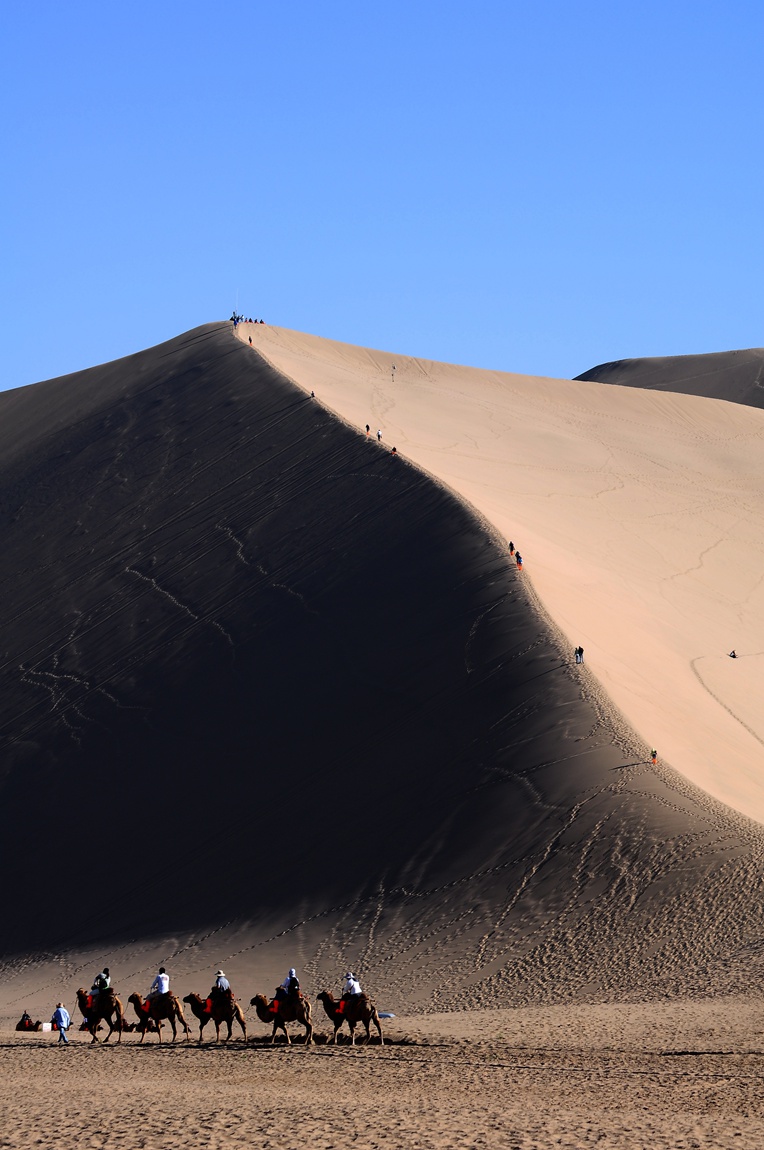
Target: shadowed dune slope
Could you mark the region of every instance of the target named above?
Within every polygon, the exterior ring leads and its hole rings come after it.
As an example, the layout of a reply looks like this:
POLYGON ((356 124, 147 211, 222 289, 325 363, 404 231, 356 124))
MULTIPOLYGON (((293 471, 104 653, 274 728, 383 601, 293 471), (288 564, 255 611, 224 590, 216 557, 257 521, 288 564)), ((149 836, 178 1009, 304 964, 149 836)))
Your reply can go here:
POLYGON ((297 951, 316 978, 327 978, 351 958, 394 1000, 444 1007, 477 1002, 721 982, 727 987, 749 976, 760 923, 761 831, 703 796, 668 770, 655 769, 583 669, 571 665, 491 530, 443 487, 338 422, 221 325, 212 324, 118 362, 0 396, 0 476, 2 635, 0 859, 6 877, 1 946, 5 956, 47 952, 183 932, 189 948, 210 928, 236 935, 240 952, 261 944, 265 922, 292 932, 273 962, 297 951))
POLYGON ((627 359, 599 365, 577 376, 578 380, 589 381, 720 399, 759 408, 764 407, 764 348, 753 348, 743 350, 694 355, 627 359))

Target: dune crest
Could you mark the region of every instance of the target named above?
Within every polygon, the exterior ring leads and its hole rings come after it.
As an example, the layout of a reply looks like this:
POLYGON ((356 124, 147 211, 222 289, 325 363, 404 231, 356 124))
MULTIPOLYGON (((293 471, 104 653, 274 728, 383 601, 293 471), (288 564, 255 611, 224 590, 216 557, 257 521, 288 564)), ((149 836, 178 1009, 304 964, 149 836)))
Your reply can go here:
POLYGON ((637 732, 681 773, 714 797, 764 823, 764 716, 751 702, 764 693, 764 478, 760 464, 764 435, 764 412, 710 398, 509 374, 450 365, 347 345, 279 328, 243 325, 240 331, 267 360, 359 429, 368 423, 392 446, 466 498, 522 550, 527 569, 539 596, 572 645, 583 645, 587 662, 637 732))

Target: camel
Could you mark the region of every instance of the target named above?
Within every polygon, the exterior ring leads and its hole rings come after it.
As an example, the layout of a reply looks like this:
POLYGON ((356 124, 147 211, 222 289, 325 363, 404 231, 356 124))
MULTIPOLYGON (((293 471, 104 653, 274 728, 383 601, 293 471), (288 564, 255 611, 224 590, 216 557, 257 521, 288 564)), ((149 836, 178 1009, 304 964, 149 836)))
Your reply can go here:
POLYGON ((340 1004, 329 991, 323 991, 316 997, 322 1002, 326 1013, 334 1025, 334 1030, 332 1042, 336 1044, 338 1033, 344 1022, 348 1023, 351 1035, 351 1043, 355 1045, 355 1027, 358 1022, 365 1024, 367 1042, 371 1040, 369 1022, 373 1022, 379 1034, 380 1044, 384 1046, 384 1041, 379 1017, 376 1007, 371 1003, 366 994, 360 995, 356 1004, 349 1000, 340 1000, 345 1002, 344 1010, 340 1011, 340 1004))
POLYGON ((108 1042, 112 1032, 116 1030, 118 1034, 117 1042, 121 1044, 122 1028, 124 1017, 124 1009, 120 1000, 112 990, 103 990, 93 997, 89 1006, 88 1000, 91 996, 83 987, 76 991, 79 1009, 86 1021, 88 1030, 91 1034, 93 1043, 99 1042, 96 1032, 99 1027, 99 1023, 102 1019, 109 1027, 109 1032, 104 1041, 108 1042), (112 1024, 112 1015, 116 1015, 116 1023, 112 1024))
POLYGON ((200 1025, 199 1041, 201 1045, 204 1026, 211 1020, 215 1023, 216 1035, 216 1041, 220 1041, 220 1022, 226 1022, 228 1031, 225 1041, 230 1041, 232 1034, 232 1023, 237 1020, 243 1032, 243 1039, 247 1040, 246 1020, 240 1006, 232 996, 222 995, 206 1000, 202 998, 197 994, 192 993, 183 997, 183 1002, 189 1004, 193 1013, 199 1021, 200 1025), (207 1002, 210 1002, 210 1012, 207 1011, 207 1002))
POLYGON ((15 1031, 20 1032, 25 1032, 29 1031, 34 1032, 39 1032, 42 1028, 42 1023, 40 1020, 33 1022, 30 1016, 25 1013, 15 1026, 15 1031))
POLYGON ((257 1014, 261 1021, 267 1024, 273 1023, 271 1042, 275 1041, 276 1034, 278 1029, 283 1030, 287 1043, 292 1044, 287 1028, 286 1023, 296 1021, 305 1027, 305 1045, 312 1044, 313 1028, 311 1017, 311 1007, 309 999, 305 996, 280 1000, 273 1000, 269 1002, 265 995, 260 994, 252 998, 250 1005, 255 1007, 257 1014))
POLYGON ((184 1029, 186 1042, 190 1039, 190 1029, 186 1021, 181 1004, 175 995, 168 993, 149 999, 144 1003, 140 994, 134 993, 128 997, 128 1002, 132 1003, 138 1018, 138 1028, 141 1032, 140 1042, 143 1042, 150 1020, 155 1023, 158 1034, 158 1041, 162 1043, 162 1021, 169 1021, 172 1028, 172 1042, 175 1043, 177 1037, 176 1020, 180 1022, 184 1029))

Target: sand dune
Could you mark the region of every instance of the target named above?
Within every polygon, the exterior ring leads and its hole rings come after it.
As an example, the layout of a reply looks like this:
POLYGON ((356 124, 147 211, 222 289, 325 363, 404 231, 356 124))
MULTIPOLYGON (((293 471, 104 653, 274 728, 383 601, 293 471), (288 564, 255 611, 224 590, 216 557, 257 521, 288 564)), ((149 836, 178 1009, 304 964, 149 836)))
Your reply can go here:
POLYGON ((675 768, 712 795, 759 821, 764 821, 764 720, 757 702, 764 691, 764 482, 760 462, 764 430, 764 413, 709 398, 481 371, 357 348, 282 329, 256 325, 241 333, 271 362, 358 428, 368 423, 407 456, 472 502, 507 537, 520 547, 534 588, 571 645, 582 644, 590 666, 631 725, 675 768), (741 659, 727 658, 733 648, 741 659))
POLYGON ((743 350, 709 354, 629 359, 601 364, 579 375, 576 379, 721 399, 760 408, 764 406, 764 348, 752 348, 743 350))
MULTIPOLYGON (((4 899, 0 1019, 11 1023, 25 1005, 37 1016, 90 978, 108 957, 119 991, 145 990, 159 962, 169 965, 177 990, 204 992, 222 962, 243 999, 271 988, 293 962, 311 995, 354 965, 379 1005, 398 1012, 742 991, 761 975, 763 832, 666 767, 651 768, 646 748, 601 690, 621 665, 603 615, 631 649, 672 652, 671 621, 687 610, 680 578, 661 591, 646 573, 631 597, 620 562, 649 503, 653 552, 693 546, 679 512, 707 506, 715 476, 719 523, 736 547, 754 525, 739 509, 735 536, 722 460, 732 440, 747 461, 759 432, 740 433, 735 406, 558 381, 528 380, 397 360, 394 386, 390 358, 261 327, 252 337, 302 382, 296 387, 223 324, 212 324, 113 364, 0 396, 3 652, 0 716, 3 762, 0 857, 13 882, 4 899), (483 518, 426 475, 346 426, 304 391, 313 386, 361 423, 377 421, 401 451, 439 469, 486 513, 483 518), (574 664, 569 646, 535 601, 537 590, 585 650, 598 675, 574 664), (522 546, 534 587, 514 566, 488 518, 522 546), (676 608, 656 634, 653 609, 663 600, 676 608)), ((675 654, 677 686, 661 720, 658 673, 623 679, 657 724, 711 697, 675 654)), ((748 802, 757 785, 727 763, 730 783, 748 802)), ((703 668, 715 696, 732 698, 730 686, 703 668)), ((712 712, 707 737, 721 737, 712 712)))

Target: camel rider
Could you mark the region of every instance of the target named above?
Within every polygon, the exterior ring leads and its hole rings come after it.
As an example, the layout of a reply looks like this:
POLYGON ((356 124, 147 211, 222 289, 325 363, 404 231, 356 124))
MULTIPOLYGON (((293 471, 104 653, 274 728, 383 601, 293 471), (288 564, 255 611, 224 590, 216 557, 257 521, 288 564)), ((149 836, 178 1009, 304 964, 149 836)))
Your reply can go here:
POLYGON ((150 988, 146 1001, 151 1000, 165 994, 169 994, 169 988, 170 980, 164 967, 160 967, 158 972, 150 988))
POLYGON ((101 973, 95 976, 93 984, 90 992, 94 999, 98 994, 111 990, 111 981, 109 968, 105 965, 101 973))
POLYGON ((290 968, 288 974, 280 986, 276 989, 276 1000, 281 1001, 298 998, 300 994, 300 985, 297 977, 295 968, 290 968))
POLYGON ((345 982, 343 988, 342 999, 355 1004, 362 994, 362 989, 358 980, 352 971, 347 971, 345 977, 345 982))
POLYGON ((216 973, 216 980, 210 992, 210 998, 226 996, 233 998, 233 994, 231 990, 230 984, 223 971, 219 969, 216 973))

